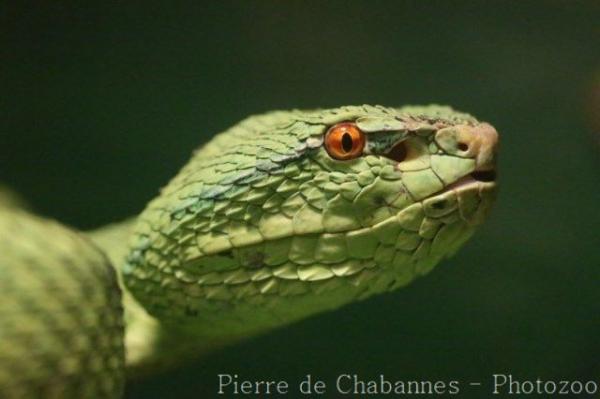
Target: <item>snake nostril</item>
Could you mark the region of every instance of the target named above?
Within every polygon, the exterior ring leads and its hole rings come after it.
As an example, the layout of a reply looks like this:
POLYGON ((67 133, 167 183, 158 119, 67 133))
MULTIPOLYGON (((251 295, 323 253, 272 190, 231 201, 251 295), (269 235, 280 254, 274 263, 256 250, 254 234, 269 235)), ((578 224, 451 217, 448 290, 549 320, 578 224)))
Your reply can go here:
POLYGON ((463 142, 459 142, 457 145, 457 148, 461 151, 467 151, 469 149, 469 145, 468 144, 463 142))
POLYGON ((473 179, 483 182, 488 182, 495 181, 496 179, 496 172, 493 170, 487 170, 485 171, 476 171, 470 174, 473 179))

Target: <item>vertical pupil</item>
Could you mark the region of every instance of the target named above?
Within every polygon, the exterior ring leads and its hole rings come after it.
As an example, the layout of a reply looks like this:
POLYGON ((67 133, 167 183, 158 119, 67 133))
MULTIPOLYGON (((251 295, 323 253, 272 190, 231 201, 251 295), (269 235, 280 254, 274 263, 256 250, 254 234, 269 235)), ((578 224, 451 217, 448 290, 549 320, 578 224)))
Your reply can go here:
POLYGON ((353 142, 352 138, 349 133, 344 133, 341 141, 342 147, 345 152, 349 152, 352 150, 353 146, 353 142))

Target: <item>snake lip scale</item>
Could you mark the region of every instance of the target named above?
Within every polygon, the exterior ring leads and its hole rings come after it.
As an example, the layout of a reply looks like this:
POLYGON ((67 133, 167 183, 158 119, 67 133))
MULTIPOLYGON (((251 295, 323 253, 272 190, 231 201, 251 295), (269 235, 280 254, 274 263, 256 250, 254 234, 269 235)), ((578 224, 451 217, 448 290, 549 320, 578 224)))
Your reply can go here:
POLYGON ((492 171, 486 171, 484 175, 476 172, 469 174, 450 184, 443 189, 436 193, 432 195, 432 197, 449 191, 459 189, 463 190, 468 189, 477 189, 480 187, 483 189, 491 189, 496 186, 495 179, 495 173, 492 171))

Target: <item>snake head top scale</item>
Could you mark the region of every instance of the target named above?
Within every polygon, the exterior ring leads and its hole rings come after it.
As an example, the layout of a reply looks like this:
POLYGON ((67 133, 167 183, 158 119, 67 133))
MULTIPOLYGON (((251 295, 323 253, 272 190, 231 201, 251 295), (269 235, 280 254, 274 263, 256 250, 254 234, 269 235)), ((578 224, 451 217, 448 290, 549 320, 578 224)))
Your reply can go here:
POLYGON ((456 252, 487 215, 496 193, 495 164, 498 135, 493 127, 448 107, 434 106, 391 108, 364 105, 312 111, 278 111, 248 118, 215 138, 195 153, 192 159, 147 207, 139 218, 123 270, 124 283, 147 310, 159 319, 194 326, 208 335, 244 335, 281 325, 379 293, 405 286, 416 277, 427 273, 442 259, 456 252))

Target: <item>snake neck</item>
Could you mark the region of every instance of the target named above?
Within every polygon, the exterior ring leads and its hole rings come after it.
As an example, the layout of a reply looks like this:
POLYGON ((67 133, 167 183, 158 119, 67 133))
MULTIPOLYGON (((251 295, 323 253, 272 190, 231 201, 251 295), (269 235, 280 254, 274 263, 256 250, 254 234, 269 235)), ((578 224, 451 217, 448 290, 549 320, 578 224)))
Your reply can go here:
POLYGON ((123 294, 122 298, 125 315, 126 333, 125 337, 126 349, 126 362, 133 367, 144 364, 150 358, 161 335, 158 320, 149 315, 145 310, 134 298, 123 283, 120 271, 120 266, 128 250, 128 242, 136 219, 132 217, 123 221, 106 225, 86 233, 96 245, 100 247, 109 259, 116 271, 123 294))
POLYGON ((120 222, 112 223, 85 233, 106 255, 115 269, 123 295, 122 299, 124 311, 126 360, 128 378, 133 379, 143 378, 175 365, 198 358, 229 343, 241 340, 248 335, 214 336, 207 332, 204 336, 201 331, 190 331, 178 325, 163 322, 149 314, 146 310, 134 297, 123 282, 121 267, 130 249, 129 242, 135 226, 137 217, 131 217, 120 222))
POLYGON ((122 292, 125 326, 125 341, 127 370, 130 377, 137 378, 158 371, 172 363, 179 362, 181 357, 189 350, 188 340, 182 339, 181 333, 172 328, 167 328, 145 310, 128 290, 122 280, 120 269, 129 249, 128 243, 137 218, 133 217, 123 221, 109 224, 85 233, 94 243, 102 249, 116 270, 122 292))
MULTIPOLYGON (((86 233, 89 238, 91 238, 94 243, 101 248, 108 257, 113 265, 118 268, 118 267, 123 261, 128 251, 128 243, 134 227, 135 225, 136 217, 131 217, 120 222, 112 223, 86 233)), ((120 276, 120 272, 116 274, 120 276)))

